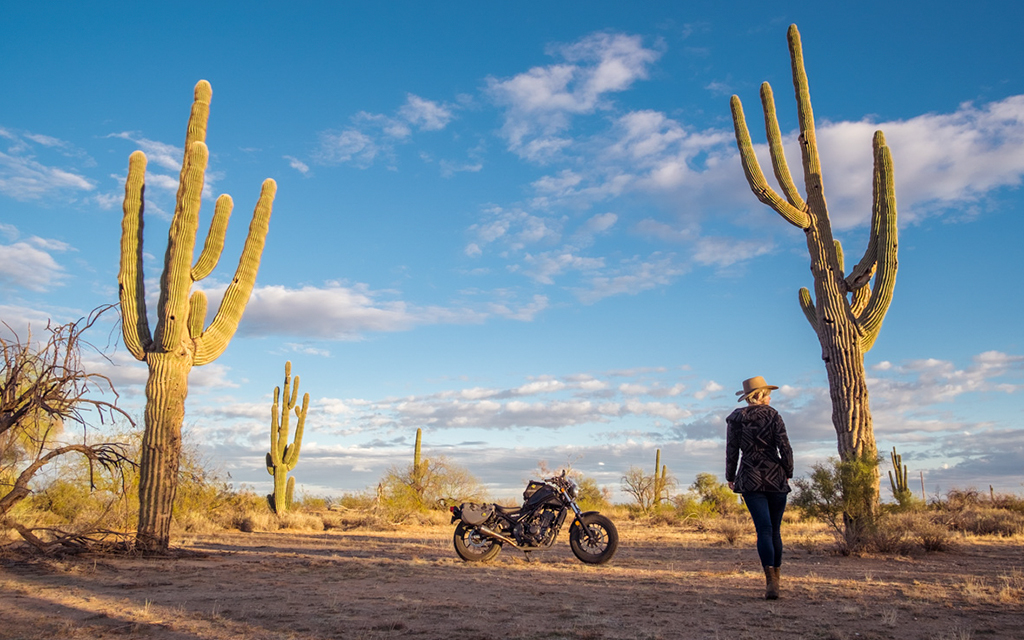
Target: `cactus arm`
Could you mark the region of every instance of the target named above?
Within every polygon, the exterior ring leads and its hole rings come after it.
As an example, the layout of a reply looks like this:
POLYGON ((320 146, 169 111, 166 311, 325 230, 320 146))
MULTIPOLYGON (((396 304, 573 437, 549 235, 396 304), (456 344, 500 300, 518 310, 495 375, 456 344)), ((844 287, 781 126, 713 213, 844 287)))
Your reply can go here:
MULTIPOLYGON (((306 415, 309 403, 309 393, 304 394, 301 410, 297 407, 294 408, 297 418, 293 444, 287 448, 283 457, 283 464, 289 469, 293 469, 297 463, 300 453, 306 415)), ((296 388, 298 385, 298 378, 296 378, 296 388)))
POLYGON ((803 210, 806 206, 793 180, 786 160, 772 91, 769 83, 764 82, 761 87, 761 97, 765 118, 765 124, 775 175, 788 200, 796 209, 803 210))
POLYGON ((805 287, 799 290, 798 297, 801 308, 806 318, 817 334, 818 328, 817 312, 809 290, 805 287))
POLYGON ((193 292, 190 298, 190 307, 188 317, 188 326, 190 338, 195 339, 201 335, 205 320, 208 302, 206 295, 203 291, 199 290, 193 292))
POLYGON ((278 445, 279 441, 278 437, 279 427, 278 421, 280 388, 275 386, 273 404, 271 410, 271 431, 270 444, 271 450, 268 454, 268 466, 271 464, 276 465, 280 463, 281 458, 278 445))
POLYGON ((813 112, 810 99, 809 85, 805 69, 799 32, 794 23, 788 28, 787 37, 791 56, 792 74, 797 105, 805 184, 809 202, 820 202, 821 208, 819 215, 826 211, 822 173, 817 145, 813 112))
POLYGON ((128 176, 126 181, 123 211, 119 282, 119 294, 122 316, 122 332, 126 347, 137 360, 144 360, 146 351, 152 343, 146 308, 143 265, 143 221, 146 157, 142 151, 136 151, 130 156, 128 176))
MULTIPOLYGON (((285 456, 283 462, 288 469, 294 469, 299 460, 299 453, 302 449, 302 431, 306 424, 306 412, 309 408, 309 394, 307 393, 302 396, 302 409, 295 407, 295 415, 298 419, 295 423, 295 439, 285 452, 285 456)), ((296 378, 296 386, 298 386, 298 378, 296 378)))
MULTIPOLYGON (((864 255, 861 260, 846 279, 847 285, 850 290, 855 290, 869 282, 873 275, 878 258, 879 238, 880 228, 885 224, 882 218, 883 207, 882 200, 888 198, 889 194, 885 194, 885 187, 886 179, 879 174, 886 168, 880 166, 879 147, 885 146, 884 137, 881 131, 876 131, 873 141, 874 173, 872 201, 873 205, 871 227, 869 239, 864 255)), ((889 173, 889 181, 891 184, 891 160, 890 158, 889 173)))
POLYGON ((897 215, 891 154, 881 131, 877 131, 874 138, 876 199, 875 204, 876 213, 874 217, 878 218, 877 255, 877 269, 874 276, 874 287, 869 301, 857 319, 863 335, 861 341, 864 352, 870 350, 879 333, 884 317, 892 300, 898 266, 898 244, 897 215))
POLYGON ((191 271, 191 277, 193 281, 200 281, 209 275, 218 263, 223 248, 225 235, 233 206, 233 201, 229 195, 225 194, 219 197, 216 203, 214 216, 211 222, 210 228, 205 241, 203 250, 191 271))
POLYGON ((158 322, 154 339, 162 352, 173 352, 178 346, 187 317, 191 284, 191 268, 200 204, 208 153, 205 143, 196 141, 186 151, 174 217, 171 224, 163 274, 161 280, 161 292, 158 309, 158 322))
POLYGON ((851 302, 851 311, 855 317, 859 316, 863 311, 871 297, 871 288, 868 284, 855 290, 851 302))
POLYGON ((212 94, 212 88, 208 81, 202 79, 194 86, 194 98, 187 129, 185 146, 186 150, 195 142, 205 142, 212 94))
POLYGON ((810 224, 810 220, 807 214, 780 197, 767 183, 756 157, 744 116, 740 99, 734 95, 730 101, 736 139, 741 161, 749 186, 757 198, 763 203, 771 207, 790 223, 805 230, 810 224))
POLYGON ((841 273, 844 272, 844 263, 845 259, 843 249, 841 243, 838 239, 834 239, 834 243, 835 255, 838 267, 841 273))
POLYGON ((254 286, 269 224, 276 188, 276 182, 270 178, 264 181, 259 200, 254 211, 247 238, 234 277, 223 298, 214 319, 209 327, 196 343, 195 366, 207 364, 221 355, 226 348, 237 328, 254 286))

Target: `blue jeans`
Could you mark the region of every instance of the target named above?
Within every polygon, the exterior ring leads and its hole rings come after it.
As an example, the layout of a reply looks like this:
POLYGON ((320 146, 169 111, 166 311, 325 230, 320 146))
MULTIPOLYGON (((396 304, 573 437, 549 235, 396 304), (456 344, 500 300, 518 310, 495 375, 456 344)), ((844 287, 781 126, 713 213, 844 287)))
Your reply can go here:
POLYGON ((781 566, 783 547, 780 530, 787 501, 788 494, 784 492, 743 492, 742 496, 754 523, 757 537, 757 549, 762 565, 776 567, 781 566))

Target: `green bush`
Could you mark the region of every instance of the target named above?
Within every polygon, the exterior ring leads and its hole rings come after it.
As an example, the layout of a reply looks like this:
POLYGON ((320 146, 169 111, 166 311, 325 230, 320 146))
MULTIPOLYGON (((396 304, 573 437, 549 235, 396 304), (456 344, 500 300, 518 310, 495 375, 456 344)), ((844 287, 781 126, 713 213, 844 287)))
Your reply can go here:
POLYGON ((793 480, 797 490, 791 502, 803 511, 806 516, 818 519, 826 524, 835 536, 841 552, 845 554, 861 549, 867 545, 876 526, 877 476, 878 458, 864 456, 845 461, 830 457, 827 462, 814 464, 809 477, 793 480))

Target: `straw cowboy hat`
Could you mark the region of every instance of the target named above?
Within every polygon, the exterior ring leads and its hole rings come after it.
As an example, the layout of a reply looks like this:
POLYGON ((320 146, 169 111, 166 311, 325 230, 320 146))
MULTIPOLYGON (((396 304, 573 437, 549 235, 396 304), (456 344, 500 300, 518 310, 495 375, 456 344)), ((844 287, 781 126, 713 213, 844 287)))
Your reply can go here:
POLYGON ((768 385, 762 376, 756 376, 751 378, 747 379, 742 382, 743 390, 736 392, 736 395, 741 397, 737 401, 742 401, 751 393, 756 390, 761 389, 775 390, 780 387, 768 385))

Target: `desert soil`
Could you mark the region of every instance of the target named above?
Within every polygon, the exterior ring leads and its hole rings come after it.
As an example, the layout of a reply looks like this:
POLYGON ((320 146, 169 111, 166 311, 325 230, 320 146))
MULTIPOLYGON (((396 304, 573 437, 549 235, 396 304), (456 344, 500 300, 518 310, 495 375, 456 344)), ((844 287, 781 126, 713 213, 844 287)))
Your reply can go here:
POLYGON ((1024 638, 1024 546, 1021 539, 961 539, 954 551, 891 557, 872 555, 845 557, 830 553, 825 545, 789 544, 784 566, 782 598, 771 602, 762 599, 764 582, 750 535, 730 547, 719 536, 620 522, 621 546, 611 565, 584 566, 570 553, 564 532, 556 546, 525 561, 522 553, 507 547, 488 564, 466 564, 454 556, 450 526, 430 526, 389 532, 353 531, 249 533, 227 532, 175 540, 175 558, 145 558, 95 554, 56 559, 0 556, 0 639, 96 638, 141 638, 164 640, 387 638, 533 639, 808 638, 862 640, 878 638, 948 640, 1024 638))

